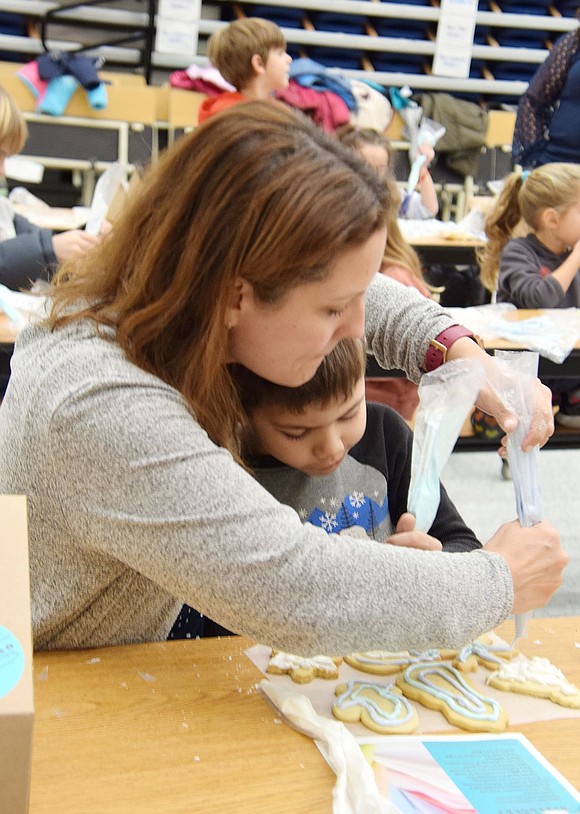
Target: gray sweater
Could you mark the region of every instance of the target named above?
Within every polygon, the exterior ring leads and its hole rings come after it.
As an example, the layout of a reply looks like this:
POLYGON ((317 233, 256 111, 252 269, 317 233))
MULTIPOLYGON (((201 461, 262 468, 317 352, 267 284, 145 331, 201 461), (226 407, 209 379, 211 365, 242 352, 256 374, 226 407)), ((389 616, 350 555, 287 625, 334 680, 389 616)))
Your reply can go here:
MULTIPOLYGON (((503 558, 481 551, 453 555, 400 549, 372 541, 333 536, 302 522, 293 510, 278 503, 222 449, 212 444, 178 392, 129 362, 113 339, 98 338, 91 323, 78 322, 52 333, 40 326, 29 326, 17 340, 10 383, 0 411, 0 491, 28 495, 33 631, 36 649, 77 648, 165 639, 183 602, 191 605, 230 629, 291 652, 343 654, 354 650, 424 648, 434 645, 457 647, 506 618, 514 598, 509 570, 503 558)), ((367 296, 367 324, 371 347, 386 367, 405 367, 417 379, 429 339, 452 321, 440 308, 409 289, 378 274, 367 296)))
POLYGON ((525 237, 509 239, 501 254, 497 296, 497 302, 511 302, 519 308, 557 308, 580 307, 580 274, 577 273, 566 293, 561 285, 551 274, 568 258, 570 251, 559 254, 554 253, 538 240, 535 235, 531 234, 525 237))

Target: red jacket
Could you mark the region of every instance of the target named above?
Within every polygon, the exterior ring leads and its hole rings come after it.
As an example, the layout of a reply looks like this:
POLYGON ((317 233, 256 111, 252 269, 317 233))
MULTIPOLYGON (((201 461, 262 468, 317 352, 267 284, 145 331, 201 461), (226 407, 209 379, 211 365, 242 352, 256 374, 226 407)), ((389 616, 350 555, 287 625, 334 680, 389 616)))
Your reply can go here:
POLYGON ((225 92, 218 95, 209 97, 203 101, 199 109, 198 120, 200 124, 211 116, 237 104, 249 100, 240 92, 237 91, 233 92, 225 92))

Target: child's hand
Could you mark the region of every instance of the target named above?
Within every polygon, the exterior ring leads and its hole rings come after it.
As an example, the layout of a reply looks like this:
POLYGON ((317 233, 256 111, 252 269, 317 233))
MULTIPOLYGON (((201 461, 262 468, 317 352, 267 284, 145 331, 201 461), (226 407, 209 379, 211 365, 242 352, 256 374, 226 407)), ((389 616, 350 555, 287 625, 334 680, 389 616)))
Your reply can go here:
POLYGON ((396 526, 394 534, 386 538, 385 542, 391 544, 401 546, 433 551, 442 551, 442 545, 440 541, 424 532, 415 531, 416 518, 409 512, 402 514, 396 526))
POLYGON ((419 154, 425 156, 425 166, 429 166, 433 160, 435 156, 434 147, 429 143, 427 142, 422 144, 419 148, 419 154))
POLYGON ((83 230, 76 229, 57 234, 52 237, 53 250, 58 260, 62 261, 84 253, 92 248, 100 242, 100 238, 92 235, 83 230))

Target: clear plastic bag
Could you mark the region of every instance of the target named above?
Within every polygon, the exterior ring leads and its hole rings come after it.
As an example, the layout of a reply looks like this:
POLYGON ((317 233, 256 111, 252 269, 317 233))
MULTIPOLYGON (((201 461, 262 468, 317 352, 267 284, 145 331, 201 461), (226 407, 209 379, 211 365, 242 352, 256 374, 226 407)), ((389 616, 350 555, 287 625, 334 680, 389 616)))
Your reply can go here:
POLYGON ((521 444, 530 426, 535 406, 535 383, 537 375, 539 356, 537 352, 496 351, 495 357, 498 362, 502 375, 496 388, 504 404, 520 419, 516 429, 507 435, 507 450, 515 493, 517 515, 522 527, 529 527, 541 521, 543 512, 539 465, 539 446, 525 453, 521 448, 521 444))
MULTIPOLYGON (((539 465, 539 445, 525 453, 521 448, 523 439, 529 429, 535 406, 535 382, 538 368, 539 354, 535 352, 496 351, 495 355, 502 375, 496 388, 501 399, 520 420, 514 431, 507 435, 507 451, 511 474, 514 486, 517 516, 522 527, 530 527, 541 521, 543 514, 542 494, 539 465)), ((515 615, 515 632, 514 643, 525 635, 531 612, 515 615)))
POLYGON ((484 372, 480 362, 472 359, 461 359, 447 363, 422 377, 418 392, 420 400, 415 422, 412 455, 411 478, 408 499, 408 510, 416 517, 416 529, 426 532, 430 529, 438 509, 440 498, 440 474, 452 451, 462 426, 484 382, 484 372))
POLYGON ((118 191, 126 182, 126 167, 122 164, 115 162, 100 176, 96 184, 91 204, 89 216, 85 229, 88 233, 95 236, 99 235, 108 210, 114 198, 118 191))
POLYGON ((426 161, 426 156, 421 152, 421 148, 426 144, 434 148, 437 142, 446 133, 446 128, 431 119, 423 118, 417 130, 412 134, 411 139, 410 155, 412 163, 407 183, 407 194, 413 192, 417 186, 421 169, 426 161))

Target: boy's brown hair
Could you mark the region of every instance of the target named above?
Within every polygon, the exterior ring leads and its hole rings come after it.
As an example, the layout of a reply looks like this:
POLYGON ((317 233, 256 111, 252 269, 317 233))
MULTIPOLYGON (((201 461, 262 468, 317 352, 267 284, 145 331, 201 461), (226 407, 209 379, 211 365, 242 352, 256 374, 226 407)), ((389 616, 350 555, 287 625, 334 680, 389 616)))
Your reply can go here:
POLYGON ((240 400, 246 414, 251 417, 253 411, 265 404, 281 406, 297 415, 310 405, 325 407, 333 401, 339 399, 348 399, 352 394, 357 384, 365 376, 366 362, 365 340, 361 339, 346 338, 340 341, 321 363, 312 379, 299 387, 287 387, 270 382, 258 376, 241 365, 232 365, 232 377, 238 389, 240 400))
POLYGON ((222 76, 240 91, 256 76, 251 58, 258 54, 265 66, 271 48, 286 48, 285 40, 280 28, 271 21, 259 18, 242 18, 213 33, 209 40, 207 54, 210 61, 219 71, 222 76))

